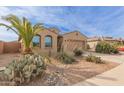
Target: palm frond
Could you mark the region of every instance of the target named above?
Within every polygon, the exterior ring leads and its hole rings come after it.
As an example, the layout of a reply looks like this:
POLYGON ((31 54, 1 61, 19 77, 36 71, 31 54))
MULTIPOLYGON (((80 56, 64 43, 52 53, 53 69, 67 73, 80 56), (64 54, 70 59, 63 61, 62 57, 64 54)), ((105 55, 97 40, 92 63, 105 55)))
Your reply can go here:
POLYGON ((44 28, 42 23, 38 23, 33 26, 34 34, 35 35, 39 32, 43 30, 44 28))
POLYGON ((28 48, 26 49, 30 48, 31 43, 33 38, 36 34, 44 29, 43 24, 39 23, 38 23, 34 25, 32 25, 30 21, 26 18, 24 17, 21 19, 18 17, 14 15, 9 15, 1 18, 3 19, 11 24, 11 26, 4 24, 0 23, 0 26, 4 26, 8 29, 10 29, 14 31, 15 33, 19 35, 19 41, 21 39, 24 44, 25 48, 28 48))
POLYGON ((0 23, 0 26, 4 26, 8 29, 7 30, 11 29, 13 31, 18 35, 20 34, 14 29, 12 27, 2 23, 0 23))

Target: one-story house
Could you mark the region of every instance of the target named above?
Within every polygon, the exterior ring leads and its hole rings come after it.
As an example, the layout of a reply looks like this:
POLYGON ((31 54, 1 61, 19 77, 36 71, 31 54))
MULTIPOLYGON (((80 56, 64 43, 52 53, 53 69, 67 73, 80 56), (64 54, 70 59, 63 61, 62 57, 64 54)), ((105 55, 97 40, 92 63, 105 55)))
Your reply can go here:
POLYGON ((124 43, 124 40, 121 38, 116 38, 116 39, 112 37, 102 37, 104 36, 100 37, 95 36, 95 37, 88 38, 87 41, 88 46, 89 44, 90 50, 94 51, 98 42, 103 41, 105 41, 109 43, 122 43, 120 42, 124 43))
POLYGON ((69 53, 74 52, 72 51, 76 48, 80 48, 81 49, 85 48, 86 44, 87 37, 85 35, 78 31, 68 32, 69 33, 60 34, 60 31, 58 29, 54 28, 46 28, 40 32, 34 37, 33 42, 34 46, 38 46, 41 50, 42 52, 47 53, 51 52, 52 53, 56 53, 60 51, 61 51, 61 49, 66 52, 69 53))

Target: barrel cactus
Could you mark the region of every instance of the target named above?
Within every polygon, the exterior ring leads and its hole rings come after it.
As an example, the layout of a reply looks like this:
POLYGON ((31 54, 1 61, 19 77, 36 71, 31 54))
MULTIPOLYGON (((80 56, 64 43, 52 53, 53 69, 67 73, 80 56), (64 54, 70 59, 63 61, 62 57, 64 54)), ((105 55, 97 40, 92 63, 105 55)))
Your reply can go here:
POLYGON ((25 55, 21 57, 17 60, 13 60, 13 62, 8 65, 4 71, 4 77, 5 79, 13 82, 13 81, 18 85, 22 84, 27 82, 27 83, 29 82, 37 76, 42 75, 43 71, 44 72, 46 68, 46 61, 49 61, 47 58, 39 55, 33 54, 35 55, 25 55))

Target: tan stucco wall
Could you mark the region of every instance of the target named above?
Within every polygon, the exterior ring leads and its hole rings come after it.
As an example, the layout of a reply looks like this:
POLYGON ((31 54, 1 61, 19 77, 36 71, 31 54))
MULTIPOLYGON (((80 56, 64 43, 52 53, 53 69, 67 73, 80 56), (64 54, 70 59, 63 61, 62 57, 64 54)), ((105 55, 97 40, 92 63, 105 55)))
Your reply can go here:
POLYGON ((41 36, 41 47, 40 47, 42 52, 49 54, 47 53, 51 52, 53 54, 57 52, 57 38, 58 34, 57 34, 46 29, 37 34, 41 36), (45 47, 45 36, 47 36, 48 35, 52 37, 52 47, 51 48, 45 47))
POLYGON ((21 44, 18 42, 4 42, 4 53, 15 53, 20 52, 21 44))
POLYGON ((64 51, 69 52, 74 52, 72 51, 76 48, 84 49, 82 48, 85 47, 86 43, 86 37, 84 36, 79 32, 70 32, 72 33, 68 33, 64 35, 63 36, 63 47, 64 51))
POLYGON ((0 43, 0 54, 4 53, 3 52, 4 46, 4 44, 1 40, 0 43))
POLYGON ((95 51, 96 46, 99 41, 91 41, 86 43, 89 45, 90 49, 90 50, 95 51))
POLYGON ((18 42, 0 42, 0 54, 5 53, 14 53, 21 52, 19 51, 21 47, 20 48, 21 44, 18 42))

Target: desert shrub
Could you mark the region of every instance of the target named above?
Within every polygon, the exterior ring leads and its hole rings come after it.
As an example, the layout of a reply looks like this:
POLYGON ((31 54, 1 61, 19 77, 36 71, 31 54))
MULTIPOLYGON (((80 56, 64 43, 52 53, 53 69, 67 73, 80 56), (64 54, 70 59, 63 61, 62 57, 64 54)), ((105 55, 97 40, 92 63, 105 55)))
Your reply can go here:
POLYGON ((70 56, 64 52, 62 52, 57 55, 57 59, 61 61, 63 63, 67 64, 71 64, 76 61, 75 60, 72 56, 70 56))
POLYGON ((81 49, 77 49, 77 48, 73 51, 75 56, 80 56, 84 53, 83 52, 81 49))
POLYGON ((86 49, 89 50, 90 48, 89 44, 86 44, 86 49))
POLYGON ((100 43, 99 42, 96 46, 95 51, 99 53, 101 53, 103 49, 102 48, 102 44, 100 43))
POLYGON ((101 57, 95 57, 95 61, 94 59, 95 63, 103 63, 103 60, 102 62, 101 57))
POLYGON ((111 49, 111 53, 115 54, 119 53, 118 49, 114 46, 112 46, 111 49))
POLYGON ((86 61, 91 62, 93 62, 94 58, 94 56, 90 55, 89 54, 86 58, 86 61))
POLYGON ((86 58, 86 61, 91 62, 99 63, 103 63, 103 62, 100 57, 97 57, 92 55, 88 55, 86 58))
POLYGON ((45 58, 45 57, 38 55, 34 54, 36 55, 25 55, 21 57, 17 60, 13 60, 13 62, 8 65, 4 71, 4 79, 10 81, 14 82, 18 85, 30 82, 31 80, 38 76, 42 75, 42 74, 46 68, 46 64, 44 64, 48 61, 50 61, 45 58))
POLYGON ((114 54, 118 53, 118 50, 116 49, 117 48, 112 45, 106 42, 99 42, 96 46, 96 47, 95 51, 99 53, 103 53, 108 54, 114 53, 114 54))
POLYGON ((120 52, 116 49, 114 49, 113 48, 112 53, 117 54, 120 52))
POLYGON ((110 54, 111 52, 110 48, 111 50, 110 46, 111 48, 110 44, 109 44, 105 42, 99 42, 96 46, 96 50, 95 48, 96 52, 103 53, 105 53, 110 54))

